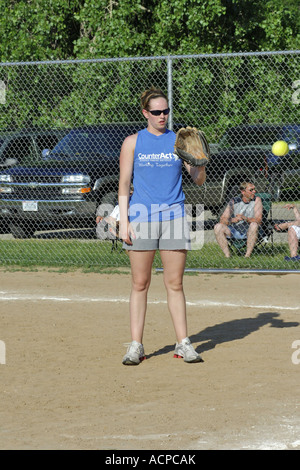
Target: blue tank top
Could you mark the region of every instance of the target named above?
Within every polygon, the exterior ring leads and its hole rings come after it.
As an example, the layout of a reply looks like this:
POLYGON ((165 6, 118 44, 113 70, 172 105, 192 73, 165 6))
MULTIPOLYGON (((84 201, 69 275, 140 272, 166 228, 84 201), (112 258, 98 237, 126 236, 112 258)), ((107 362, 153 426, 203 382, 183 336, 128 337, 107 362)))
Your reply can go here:
POLYGON ((173 153, 176 136, 174 132, 167 129, 164 134, 157 136, 150 133, 146 128, 138 132, 134 155, 133 176, 133 181, 134 191, 130 200, 129 217, 130 221, 134 220, 140 222, 170 220, 184 216, 184 204, 185 196, 182 189, 182 163, 178 156, 173 153))

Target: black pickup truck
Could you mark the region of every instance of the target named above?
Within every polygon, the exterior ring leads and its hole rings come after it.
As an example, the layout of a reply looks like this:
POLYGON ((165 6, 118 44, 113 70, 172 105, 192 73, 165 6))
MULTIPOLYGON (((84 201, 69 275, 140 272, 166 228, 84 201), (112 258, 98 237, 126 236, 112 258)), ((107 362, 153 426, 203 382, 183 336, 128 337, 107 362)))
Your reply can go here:
POLYGON ((271 124, 257 124, 255 125, 243 125, 230 128, 225 132, 219 143, 212 146, 213 150, 210 163, 207 167, 207 175, 206 182, 200 188, 188 183, 188 178, 185 179, 186 202, 193 205, 201 203, 214 214, 218 215, 223 207, 232 196, 240 195, 239 187, 240 181, 247 180, 253 182, 259 192, 265 191, 271 193, 273 200, 276 201, 282 198, 293 201, 299 197, 300 180, 300 124, 275 125, 271 124), (271 151, 273 143, 278 140, 285 140, 289 145, 290 151, 283 157, 276 157, 271 151))

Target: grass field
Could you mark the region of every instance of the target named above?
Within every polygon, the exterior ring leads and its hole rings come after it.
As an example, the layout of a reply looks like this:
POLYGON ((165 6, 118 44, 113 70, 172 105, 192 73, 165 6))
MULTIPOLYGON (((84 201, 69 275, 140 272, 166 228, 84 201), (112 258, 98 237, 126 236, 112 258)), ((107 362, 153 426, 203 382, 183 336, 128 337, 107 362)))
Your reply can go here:
MULTIPOLYGON (((109 268, 130 267, 129 259, 126 253, 121 247, 121 243, 117 244, 117 249, 112 250, 112 244, 108 241, 100 242, 93 240, 31 240, 2 240, 0 246, 0 264, 7 267, 12 266, 26 267, 41 266, 67 268, 80 268, 96 272, 109 268)), ((220 249, 216 243, 208 243, 200 250, 193 250, 188 253, 186 269, 216 269, 285 270, 299 271, 299 263, 289 263, 284 260, 284 256, 289 254, 287 244, 275 244, 273 250, 271 244, 255 248, 251 258, 246 259, 242 256, 234 253, 230 259, 225 259, 220 249)), ((157 252, 154 263, 154 268, 161 268, 160 254, 157 252)))

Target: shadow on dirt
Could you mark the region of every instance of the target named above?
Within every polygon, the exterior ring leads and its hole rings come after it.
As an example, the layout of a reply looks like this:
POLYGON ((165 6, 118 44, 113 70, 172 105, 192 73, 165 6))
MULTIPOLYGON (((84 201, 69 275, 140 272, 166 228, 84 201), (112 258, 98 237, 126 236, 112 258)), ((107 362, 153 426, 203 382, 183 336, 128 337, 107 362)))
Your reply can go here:
MULTIPOLYGON (((242 339, 264 327, 267 326, 275 328, 289 328, 299 326, 299 322, 286 322, 280 319, 280 314, 276 312, 263 312, 254 317, 233 320, 208 327, 198 333, 189 336, 192 343, 203 343, 196 348, 197 352, 200 353, 213 349, 218 345, 224 343, 242 339)), ((176 344, 172 344, 160 349, 147 356, 147 358, 163 354, 166 354, 174 350, 176 344)))

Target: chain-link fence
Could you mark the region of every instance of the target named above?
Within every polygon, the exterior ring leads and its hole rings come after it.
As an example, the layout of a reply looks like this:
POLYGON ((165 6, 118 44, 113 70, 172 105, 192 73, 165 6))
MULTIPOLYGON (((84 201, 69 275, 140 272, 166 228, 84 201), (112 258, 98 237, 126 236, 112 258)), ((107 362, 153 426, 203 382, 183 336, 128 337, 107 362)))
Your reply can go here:
POLYGON ((203 187, 196 187, 183 169, 183 182, 194 249, 188 255, 187 269, 225 269, 248 268, 259 270, 297 270, 300 264, 283 258, 297 256, 298 228, 289 229, 285 222, 299 219, 300 194, 300 82, 299 51, 223 54, 42 62, 0 64, 0 250, 2 263, 17 263, 26 258, 32 262, 63 263, 78 265, 120 266, 128 265, 128 257, 115 242, 110 241, 111 232, 103 228, 101 240, 96 237, 96 213, 100 204, 103 216, 109 214, 117 200, 119 150, 125 136, 145 126, 146 122, 142 117, 139 100, 141 92, 152 85, 162 88, 168 94, 170 108, 169 127, 176 131, 180 126, 192 125, 202 129, 210 142, 211 161, 207 168, 207 178, 203 187), (242 181, 252 182, 258 193, 270 194, 271 202, 266 209, 265 232, 254 248, 250 259, 244 257, 245 249, 230 245, 231 258, 225 258, 216 237, 216 226, 228 201, 241 195, 239 186, 242 181), (276 141, 284 141, 278 151, 279 157, 271 151, 276 141), (280 225, 280 231, 273 230, 274 224, 280 225))

